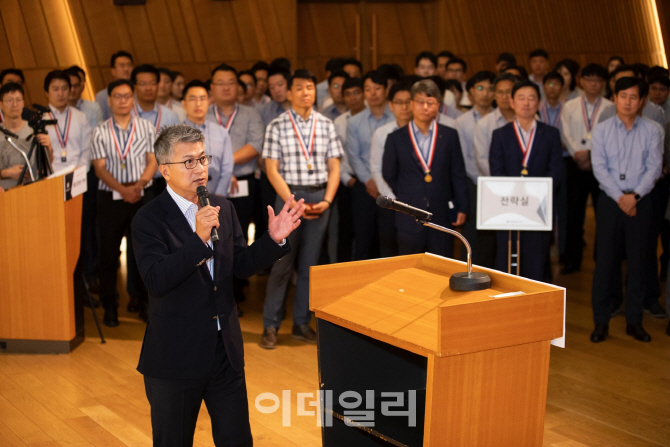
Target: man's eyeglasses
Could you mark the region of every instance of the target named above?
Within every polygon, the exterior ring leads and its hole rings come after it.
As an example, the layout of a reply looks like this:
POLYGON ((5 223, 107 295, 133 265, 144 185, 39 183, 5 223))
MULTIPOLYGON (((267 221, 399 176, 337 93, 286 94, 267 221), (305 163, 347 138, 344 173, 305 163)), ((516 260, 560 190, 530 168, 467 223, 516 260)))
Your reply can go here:
POLYGON ((196 159, 189 159, 181 162, 177 162, 163 163, 164 165, 179 164, 183 164, 188 169, 193 169, 197 167, 198 162, 203 166, 207 166, 212 161, 212 155, 206 155, 196 159))
POLYGON ((411 102, 411 98, 410 100, 404 100, 406 101, 398 100, 393 100, 392 103, 395 106, 402 107, 406 107, 410 106, 411 102))
POLYGON ((112 98, 113 99, 117 101, 125 101, 129 100, 133 98, 133 94, 124 94, 126 95, 119 94, 115 94, 111 96, 112 98))

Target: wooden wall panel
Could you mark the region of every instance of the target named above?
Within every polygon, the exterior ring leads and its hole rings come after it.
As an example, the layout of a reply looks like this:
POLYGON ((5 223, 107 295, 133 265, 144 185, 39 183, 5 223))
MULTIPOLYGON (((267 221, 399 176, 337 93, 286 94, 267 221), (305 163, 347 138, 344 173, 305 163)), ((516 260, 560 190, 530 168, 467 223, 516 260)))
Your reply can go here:
POLYGON ((77 33, 69 12, 67 0, 0 0, 0 69, 11 67, 23 69, 26 79, 26 103, 34 102, 45 103, 43 88, 44 77, 51 70, 77 64, 85 66, 84 56, 78 43, 77 33))
POLYGON ((513 52, 520 64, 527 66, 527 54, 534 48, 543 47, 550 53, 552 63, 569 56, 583 65, 590 62, 605 63, 611 55, 617 54, 632 62, 655 64, 662 62, 660 46, 656 40, 656 29, 651 7, 654 1, 667 4, 662 20, 670 24, 670 0, 664 0, 492 0, 438 0, 427 3, 366 3, 361 5, 348 3, 300 3, 298 7, 299 36, 309 38, 309 42, 298 47, 300 64, 315 71, 319 77, 325 75, 323 66, 330 57, 353 55, 350 48, 341 49, 340 43, 354 38, 356 31, 347 27, 345 9, 349 11, 349 16, 361 14, 362 30, 362 59, 367 70, 371 61, 371 14, 377 15, 378 63, 401 63, 407 72, 413 72, 414 56, 425 49, 437 52, 447 49, 464 58, 469 64, 468 74, 483 69, 493 69, 497 55, 503 52, 513 52))
POLYGON ((122 49, 132 53, 136 64, 149 63, 183 72, 188 79, 198 78, 207 79, 212 68, 224 61, 240 69, 246 69, 259 60, 269 60, 283 55, 295 61, 297 53, 297 41, 296 0, 234 0, 227 2, 218 2, 210 0, 148 0, 144 6, 114 6, 111 1, 87 0, 67 0, 74 4, 73 15, 82 39, 88 38, 92 45, 86 52, 92 82, 98 91, 112 79, 109 64, 111 54, 122 49))
POLYGON ((478 0, 439 0, 423 3, 299 3, 295 0, 233 0, 226 2, 207 0, 149 0, 142 6, 114 6, 111 0, 0 0, 0 68, 12 66, 24 69, 28 78, 28 96, 43 100, 41 76, 50 70, 77 63, 88 67, 91 90, 99 90, 111 80, 109 58, 113 52, 123 49, 131 52, 138 63, 151 63, 183 71, 187 78, 208 78, 211 68, 224 61, 244 70, 256 61, 286 56, 297 66, 307 67, 323 78, 325 61, 334 56, 354 56, 359 46, 365 68, 370 68, 372 57, 371 17, 377 16, 377 63, 399 63, 409 72, 413 71, 414 56, 421 51, 447 49, 467 59, 470 74, 481 69, 491 69, 498 54, 505 51, 512 52, 525 66, 528 52, 537 46, 547 49, 553 62, 565 57, 573 58, 582 64, 593 61, 603 63, 615 53, 628 60, 654 64, 662 61, 651 4, 657 2, 662 30, 670 29, 670 0, 478 0), (356 14, 361 17, 361 40, 356 41, 356 14))

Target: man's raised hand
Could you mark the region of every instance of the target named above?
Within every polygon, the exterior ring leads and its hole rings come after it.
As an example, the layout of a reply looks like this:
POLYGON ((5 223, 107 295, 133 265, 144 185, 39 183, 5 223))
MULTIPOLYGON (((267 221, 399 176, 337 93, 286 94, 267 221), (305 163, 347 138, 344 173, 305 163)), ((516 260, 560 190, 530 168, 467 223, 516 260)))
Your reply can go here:
POLYGON ((289 207, 294 201, 294 195, 291 195, 286 202, 281 211, 278 215, 275 215, 273 208, 268 205, 268 216, 269 214, 268 228, 270 235, 275 242, 280 243, 294 230, 300 225, 300 218, 304 210, 305 210, 304 199, 299 200, 289 211, 289 207))

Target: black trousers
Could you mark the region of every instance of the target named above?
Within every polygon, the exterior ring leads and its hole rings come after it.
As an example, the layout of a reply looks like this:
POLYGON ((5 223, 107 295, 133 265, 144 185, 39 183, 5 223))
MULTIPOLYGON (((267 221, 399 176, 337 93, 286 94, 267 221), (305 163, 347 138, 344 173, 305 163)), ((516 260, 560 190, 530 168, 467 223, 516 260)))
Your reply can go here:
POLYGON ((655 255, 649 257, 649 262, 647 270, 648 279, 646 281, 646 288, 644 304, 647 308, 654 302, 658 300, 661 295, 659 260, 656 256, 658 245, 659 236, 661 236, 663 227, 667 224, 665 217, 665 213, 668 203, 668 183, 663 177, 656 184, 649 195, 652 203, 652 215, 649 228, 649 251, 655 255))
POLYGON ((574 160, 571 157, 567 162, 567 192, 568 196, 567 209, 567 221, 566 234, 565 257, 566 265, 571 265, 576 267, 580 267, 583 259, 583 244, 584 226, 587 200, 590 193, 592 198, 594 209, 597 209, 597 203, 600 192, 599 184, 591 171, 584 171, 580 170, 574 160))
POLYGON ((352 210, 352 189, 340 183, 338 189, 336 200, 336 205, 338 210, 337 241, 337 262, 348 262, 353 259, 354 225, 352 210))
MULTIPOLYGON (((550 261, 550 247, 552 235, 550 231, 521 231, 520 274, 520 276, 539 281, 547 282, 551 282, 551 271, 549 267, 550 261)), ((508 251, 509 231, 497 231, 497 246, 496 269, 504 272, 508 272, 508 251)), ((512 251, 516 251, 517 232, 512 230, 512 251)))
POLYGON ((357 181, 352 187, 352 212, 354 223, 354 236, 355 240, 354 249, 354 260, 365 260, 378 257, 379 253, 379 244, 376 206, 376 201, 367 193, 365 185, 361 181, 357 181))
POLYGON ((399 255, 419 254, 427 252, 446 257, 453 258, 453 236, 431 228, 423 227, 418 233, 412 233, 400 231, 397 232, 399 255))
MULTIPOLYGON (((248 231, 251 222, 254 217, 255 211, 254 206, 257 201, 258 185, 258 180, 254 177, 254 173, 249 175, 238 177, 238 181, 244 180, 248 181, 249 193, 248 197, 231 198, 230 200, 235 208, 245 239, 247 239, 248 231)), ((268 217, 267 210, 266 208, 264 218, 267 228, 267 223, 268 217)))
POLYGON ((85 276, 87 281, 91 281, 98 277, 99 255, 99 229, 96 222, 97 214, 97 207, 98 179, 92 167, 87 176, 87 191, 83 194, 82 207, 82 216, 80 246, 80 252, 74 274, 74 281, 75 295, 83 299, 86 295, 84 280, 85 276))
POLYGON ((621 263, 625 252, 627 261, 627 271, 625 301, 625 315, 628 324, 642 323, 643 304, 646 288, 645 282, 649 276, 646 271, 650 263, 649 258, 655 258, 655 253, 651 251, 649 228, 653 214, 652 199, 648 194, 637 203, 637 214, 633 217, 626 216, 613 199, 603 194, 599 201, 597 209, 597 224, 596 247, 598 251, 593 278, 592 293, 592 301, 594 324, 607 324, 610 319, 610 314, 619 298, 621 281, 621 263))
MULTIPOLYGON (((477 185, 469 179, 467 179, 468 191, 469 207, 466 211, 466 221, 462 227, 462 235, 467 239, 471 246, 473 264, 489 268, 495 268, 496 253, 497 249, 496 231, 486 230, 477 230, 476 226, 477 216, 477 185)), ((463 247, 460 254, 460 258, 463 262, 467 260, 467 250, 463 247)))
POLYGON ((99 271, 100 299, 104 308, 109 309, 118 307, 118 294, 116 285, 121 242, 125 234, 127 238, 127 290, 131 300, 135 300, 141 304, 146 304, 148 300, 148 294, 138 271, 132 247, 132 237, 129 230, 133 218, 142 205, 151 200, 152 195, 150 191, 146 189, 143 199, 133 204, 128 203, 122 200, 113 200, 111 192, 100 190, 98 194, 98 219, 100 231, 100 266, 99 271))
POLYGON ((246 385, 244 371, 235 371, 230 365, 223 342, 219 335, 214 362, 211 371, 204 378, 192 380, 171 380, 144 376, 145 390, 151 409, 153 445, 158 447, 175 447, 192 446, 199 410, 204 399, 211 420, 213 440, 216 446, 237 447, 253 446, 253 441, 249 421, 249 416, 246 385))
POLYGON ((258 186, 258 190, 255 196, 254 206, 255 240, 258 240, 268 229, 268 215, 267 206, 275 207, 276 192, 269 181, 265 173, 261 171, 261 175, 257 185, 258 186))
POLYGON ((398 256, 397 233, 395 225, 395 217, 396 211, 379 207, 375 203, 375 209, 378 229, 379 251, 379 256, 383 258, 398 256))
MULTIPOLYGON (((255 214, 255 210, 254 206, 257 202, 258 182, 253 173, 248 175, 242 176, 237 178, 238 181, 247 181, 249 193, 247 197, 231 198, 230 200, 234 207, 244 236, 246 241, 248 238, 248 232, 250 224, 255 214)), ((244 297, 243 288, 245 281, 234 276, 233 279, 233 286, 235 298, 239 303, 244 297)), ((264 220, 267 224, 268 217, 266 208, 264 220)))

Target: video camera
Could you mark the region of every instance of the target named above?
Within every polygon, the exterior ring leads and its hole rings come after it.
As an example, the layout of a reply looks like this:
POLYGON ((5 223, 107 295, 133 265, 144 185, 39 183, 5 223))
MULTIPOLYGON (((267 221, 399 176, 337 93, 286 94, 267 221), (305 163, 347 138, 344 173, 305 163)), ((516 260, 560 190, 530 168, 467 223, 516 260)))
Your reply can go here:
POLYGON ((46 126, 53 125, 57 125, 57 120, 54 119, 50 120, 43 119, 43 115, 50 112, 50 108, 37 104, 33 104, 32 109, 24 108, 22 114, 22 119, 28 122, 28 124, 33 130, 34 134, 47 134, 46 126))

